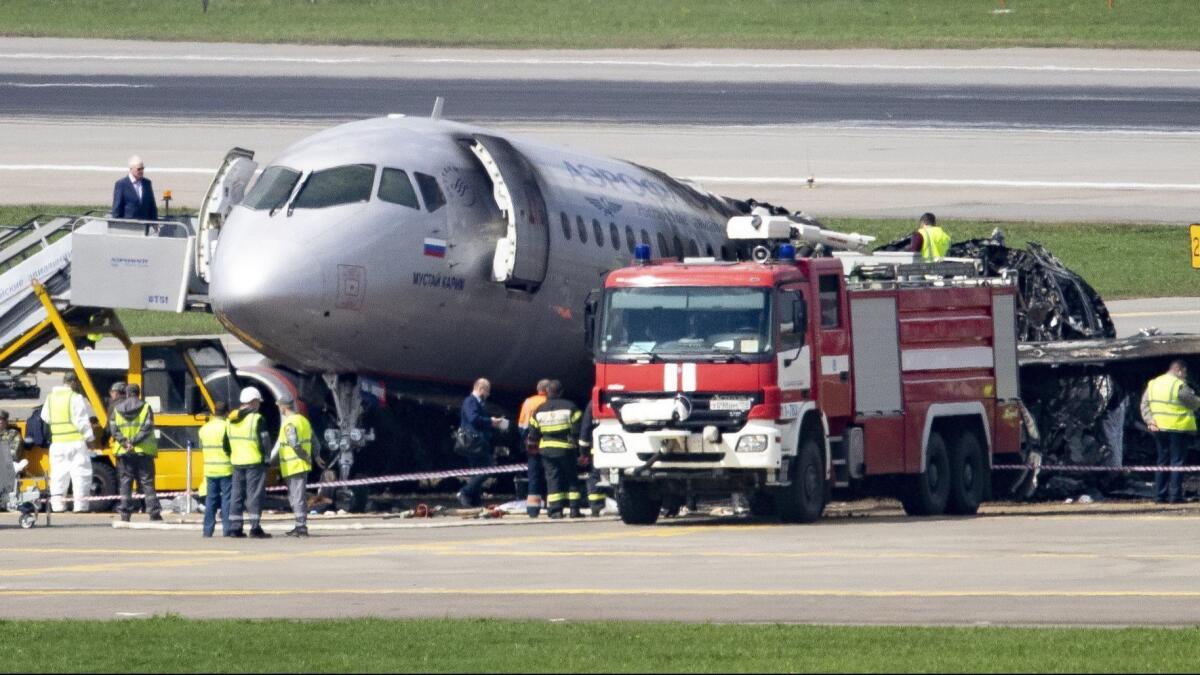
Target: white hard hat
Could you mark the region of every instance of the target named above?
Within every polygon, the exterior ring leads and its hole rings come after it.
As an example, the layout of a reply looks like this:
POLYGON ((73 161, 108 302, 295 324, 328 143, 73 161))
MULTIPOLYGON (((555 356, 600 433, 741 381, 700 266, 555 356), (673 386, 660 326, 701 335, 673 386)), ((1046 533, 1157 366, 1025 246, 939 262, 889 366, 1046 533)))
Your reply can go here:
POLYGON ((243 388, 240 394, 239 403, 246 404, 256 400, 261 401, 262 399, 262 395, 256 387, 252 386, 243 388))

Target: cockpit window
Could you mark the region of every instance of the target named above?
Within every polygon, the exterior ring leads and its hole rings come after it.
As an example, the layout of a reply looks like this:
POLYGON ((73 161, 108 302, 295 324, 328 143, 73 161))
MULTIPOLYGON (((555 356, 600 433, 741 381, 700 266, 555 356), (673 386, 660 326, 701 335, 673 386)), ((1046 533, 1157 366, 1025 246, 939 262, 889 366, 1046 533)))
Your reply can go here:
POLYGON ((378 194, 379 198, 384 201, 416 209, 420 209, 416 194, 407 173, 402 170, 390 168, 383 168, 378 194))
POLYGON ((445 197, 435 178, 429 175, 418 172, 414 174, 427 211, 433 212, 445 205, 446 201, 445 197))
POLYGON ((280 208, 290 195, 300 175, 298 171, 282 166, 270 166, 263 172, 254 186, 243 200, 243 205, 253 210, 267 210, 280 208))
POLYGON ((368 164, 357 164, 337 167, 313 172, 304 183, 293 203, 293 207, 299 209, 309 209, 322 208, 351 203, 369 201, 374 180, 375 166, 368 164))

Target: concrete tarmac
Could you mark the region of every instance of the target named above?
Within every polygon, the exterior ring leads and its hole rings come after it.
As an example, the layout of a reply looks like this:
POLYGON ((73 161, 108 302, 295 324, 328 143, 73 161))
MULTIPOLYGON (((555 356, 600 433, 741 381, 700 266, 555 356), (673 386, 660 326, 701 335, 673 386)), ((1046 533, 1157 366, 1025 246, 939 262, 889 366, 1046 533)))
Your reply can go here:
POLYGON ((911 217, 930 209, 944 217, 1187 223, 1200 209, 1197 96, 1200 91, 1200 58, 1189 52, 1027 49, 960 51, 788 51, 706 50, 570 52, 237 45, 0 38, 0 97, 7 97, 9 114, 0 123, 0 203, 105 203, 129 153, 140 152, 158 191, 172 188, 177 203, 196 208, 224 151, 236 144, 256 150, 268 162, 284 147, 347 114, 428 113, 440 81, 455 93, 446 103, 447 118, 484 124, 592 153, 621 157, 692 179, 719 194, 770 201, 821 216, 911 217), (305 91, 308 82, 334 88, 333 107, 311 108, 307 97, 290 106, 262 93, 305 91), (571 120, 560 119, 561 108, 525 91, 571 92, 571 120), (182 103, 193 93, 184 82, 207 83, 210 89, 193 107, 182 103), (183 86, 182 94, 155 103, 155 93, 183 86))
POLYGON ((833 515, 812 526, 793 526, 739 519, 686 518, 652 527, 627 527, 612 519, 555 522, 513 516, 497 521, 464 521, 447 517, 425 523, 374 519, 375 530, 329 529, 347 521, 315 519, 310 540, 201 539, 197 531, 112 529, 109 516, 55 516, 54 525, 21 532, 0 518, 4 544, 0 552, 0 616, 12 618, 111 618, 176 613, 189 617, 480 617, 587 620, 607 619, 864 624, 956 624, 1193 625, 1200 622, 1200 557, 1194 539, 1200 516, 1195 505, 1156 508, 1147 504, 986 506, 986 515, 968 518, 905 518, 897 510, 853 503, 835 506, 833 515))

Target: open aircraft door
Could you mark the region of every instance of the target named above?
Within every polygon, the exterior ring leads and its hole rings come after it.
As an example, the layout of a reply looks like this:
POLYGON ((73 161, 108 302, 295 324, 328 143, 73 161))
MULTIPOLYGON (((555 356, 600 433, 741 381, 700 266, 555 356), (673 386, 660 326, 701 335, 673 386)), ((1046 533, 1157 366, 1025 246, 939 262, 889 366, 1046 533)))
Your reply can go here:
POLYGON ((504 213, 508 223, 506 236, 497 241, 493 267, 493 279, 509 287, 532 292, 544 281, 548 262, 549 242, 548 214, 544 198, 534 170, 524 156, 505 139, 484 135, 472 135, 469 148, 482 164, 493 184, 493 195, 499 209, 504 213))
MULTIPOLYGON (((245 192, 259 165, 253 161, 254 152, 236 146, 227 153, 208 190, 201 205, 195 254, 195 268, 198 276, 205 284, 209 283, 209 264, 212 258, 220 230, 233 207, 242 201, 245 192)), ((193 289, 194 292, 203 293, 207 289, 193 289)))

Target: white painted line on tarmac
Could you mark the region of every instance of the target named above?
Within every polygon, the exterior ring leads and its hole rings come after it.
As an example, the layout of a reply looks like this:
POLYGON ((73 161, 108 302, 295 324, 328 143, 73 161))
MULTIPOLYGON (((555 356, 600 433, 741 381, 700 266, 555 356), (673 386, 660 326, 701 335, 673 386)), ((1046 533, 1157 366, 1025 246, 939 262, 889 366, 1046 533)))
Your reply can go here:
POLYGON ((972 65, 805 63, 724 62, 703 60, 695 61, 670 61, 635 59, 592 59, 524 57, 520 58, 471 58, 426 57, 422 58, 398 59, 414 63, 484 65, 564 65, 619 66, 701 69, 723 68, 727 69, 792 70, 876 70, 880 71, 1011 72, 1130 74, 1160 73, 1177 74, 1200 74, 1200 68, 1156 67, 1105 67, 1065 66, 1049 64, 1027 65, 972 65))
POLYGON ((1071 181, 1032 181, 975 179, 868 178, 826 177, 803 178, 756 176, 739 177, 729 176, 692 176, 687 179, 702 183, 725 184, 763 184, 793 186, 803 186, 811 184, 815 186, 828 185, 875 187, 888 186, 915 187, 984 187, 1034 189, 1068 189, 1154 191, 1200 191, 1200 183, 1091 182, 1071 181))
POLYGON ((362 57, 348 58, 282 57, 224 56, 196 54, 154 55, 140 54, 60 54, 18 53, 6 54, 0 53, 0 59, 11 60, 54 60, 121 61, 147 61, 151 62, 164 61, 254 63, 297 63, 320 64, 345 64, 369 62, 376 60, 362 57))
MULTIPOLYGON (((1200 183, 1087 182, 1073 181, 1036 181, 968 179, 874 178, 821 177, 812 179, 812 186, 824 185, 876 187, 887 186, 912 187, 984 187, 1030 189, 1069 189, 1147 191, 1200 191, 1200 183)), ((751 184, 797 186, 809 185, 809 178, 768 176, 690 176, 687 180, 710 184, 751 184)), ((126 172, 127 166, 111 166, 50 164, 0 164, 0 171, 51 171, 74 172, 126 172)), ((216 170, 212 168, 163 167, 150 167, 149 172, 159 174, 197 174, 212 175, 216 170)))
POLYGON ((0 83, 0 87, 25 88, 92 88, 96 89, 117 88, 129 88, 133 89, 150 88, 154 88, 156 85, 144 84, 122 83, 99 83, 77 82, 63 82, 27 83, 6 81, 0 83))

